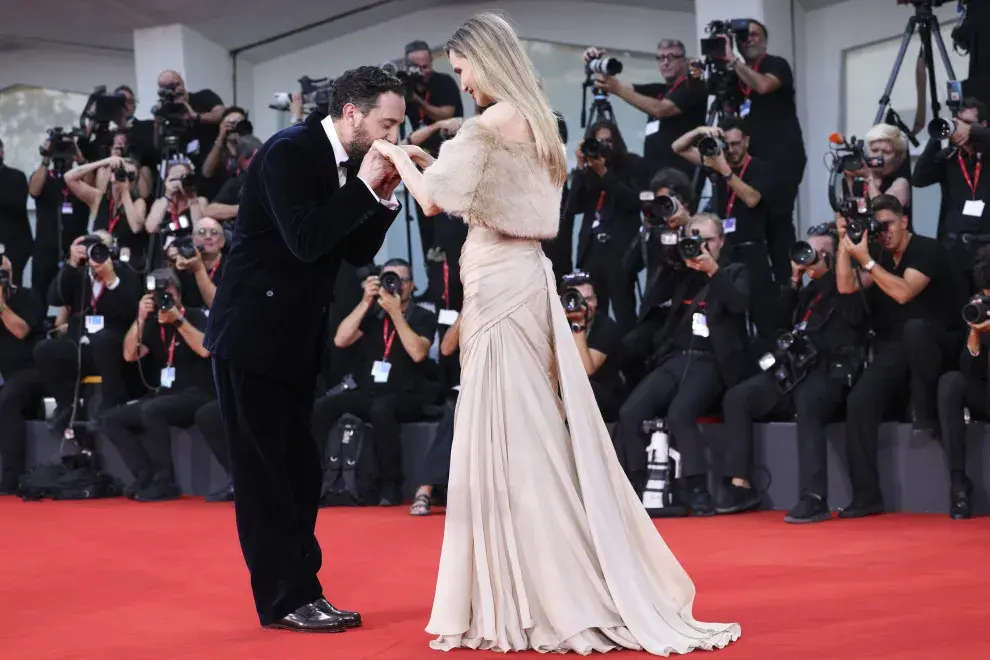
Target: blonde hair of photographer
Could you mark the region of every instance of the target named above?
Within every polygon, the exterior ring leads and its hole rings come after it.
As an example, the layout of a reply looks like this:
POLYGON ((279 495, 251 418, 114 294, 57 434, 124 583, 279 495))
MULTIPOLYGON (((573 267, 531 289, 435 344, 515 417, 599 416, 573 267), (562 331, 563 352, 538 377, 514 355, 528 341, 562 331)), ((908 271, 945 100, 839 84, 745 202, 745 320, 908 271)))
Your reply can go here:
POLYGON ((884 166, 877 168, 865 168, 871 198, 884 194, 892 195, 906 207, 910 205, 911 199, 910 181, 906 178, 898 176, 885 191, 880 189, 881 180, 897 171, 908 158, 908 140, 900 129, 892 125, 882 123, 874 126, 865 134, 864 142, 868 156, 884 156, 884 166))

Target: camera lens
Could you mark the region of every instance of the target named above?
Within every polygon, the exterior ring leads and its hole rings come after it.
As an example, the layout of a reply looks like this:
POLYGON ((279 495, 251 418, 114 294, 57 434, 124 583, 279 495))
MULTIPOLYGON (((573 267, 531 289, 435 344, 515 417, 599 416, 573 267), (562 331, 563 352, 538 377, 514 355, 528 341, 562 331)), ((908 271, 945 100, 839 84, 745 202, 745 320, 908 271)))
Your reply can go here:
POLYGON ((561 296, 561 301, 565 311, 569 313, 577 311, 583 308, 586 302, 580 292, 572 288, 564 291, 564 292, 561 296))
POLYGON ((792 262, 804 266, 809 266, 817 263, 819 256, 817 250, 806 241, 799 241, 792 246, 790 250, 790 258, 792 262))
POLYGON ((702 239, 698 236, 692 236, 682 239, 678 244, 678 251, 683 259, 694 259, 698 257, 702 254, 702 239))
POLYGON ((105 263, 110 257, 110 250, 104 243, 101 242, 90 245, 87 252, 89 259, 95 263, 105 263))
POLYGON ((714 157, 720 154, 722 150, 722 147, 719 140, 711 136, 706 135, 699 140, 697 144, 697 147, 702 157, 714 157))
POLYGON ((988 309, 986 303, 981 299, 970 302, 962 308, 962 317, 967 323, 974 324, 979 324, 985 322, 988 318, 988 309))
POLYGON ((621 61, 611 57, 602 57, 593 59, 589 61, 586 68, 588 73, 603 74, 611 76, 617 75, 622 72, 623 68, 621 61))
POLYGON ((652 215, 665 221, 677 213, 678 207, 676 200, 669 196, 664 195, 656 198, 653 202, 652 209, 652 215))
POLYGON ((401 279, 397 273, 391 271, 383 273, 380 277, 381 288, 392 295, 398 295, 401 289, 402 284, 401 279))
POLYGON ((955 123, 940 117, 937 117, 928 124, 928 131, 931 138, 940 140, 950 137, 955 131, 955 123))

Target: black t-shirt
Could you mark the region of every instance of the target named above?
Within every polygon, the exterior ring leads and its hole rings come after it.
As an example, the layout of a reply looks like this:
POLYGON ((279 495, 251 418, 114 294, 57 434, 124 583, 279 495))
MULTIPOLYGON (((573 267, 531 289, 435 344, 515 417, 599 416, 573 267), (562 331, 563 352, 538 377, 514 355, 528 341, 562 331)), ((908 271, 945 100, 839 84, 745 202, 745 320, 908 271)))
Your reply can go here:
POLYGON ((709 278, 706 274, 696 271, 682 273, 682 283, 679 288, 684 287, 685 294, 679 310, 672 310, 676 315, 674 337, 674 349, 682 350, 712 351, 710 336, 710 330, 707 317, 701 318, 705 315, 708 295, 695 307, 694 300, 709 283, 709 278), (709 328, 709 336, 704 336, 705 332, 702 328, 709 328), (693 306, 694 310, 689 318, 685 316, 690 311, 693 306))
POLYGON ((708 93, 704 83, 686 80, 672 84, 656 83, 633 85, 634 91, 642 95, 669 100, 679 108, 681 113, 676 116, 664 118, 648 117, 644 147, 644 157, 650 179, 662 168, 673 167, 692 175, 695 166, 672 151, 672 143, 686 133, 705 124, 708 99, 708 93))
POLYGON ((615 321, 605 314, 596 316, 591 325, 587 341, 589 349, 596 350, 606 355, 606 359, 595 373, 589 377, 592 382, 604 386, 618 388, 622 385, 619 376, 621 364, 621 352, 622 335, 615 321))
POLYGON ((129 250, 129 263, 139 271, 143 266, 149 243, 148 234, 142 230, 134 233, 127 219, 125 210, 122 205, 113 201, 110 193, 106 193, 102 199, 93 222, 93 230, 106 230, 114 237, 119 248, 129 250))
POLYGON ((895 265, 890 252, 870 250, 877 264, 898 277, 903 277, 907 269, 917 270, 931 279, 924 290, 908 303, 901 305, 886 294, 875 283, 872 290, 871 312, 878 336, 883 339, 899 339, 904 323, 912 319, 925 319, 940 323, 947 323, 951 308, 959 308, 954 304, 958 297, 954 291, 946 252, 936 240, 925 236, 913 235, 899 263, 895 265))
MULTIPOLYGON (((187 308, 196 309, 205 309, 206 306, 195 275, 191 271, 185 270, 178 270, 176 271, 180 281, 183 301, 187 308)), ((207 268, 207 273, 214 284, 219 287, 222 280, 224 269, 224 259, 222 254, 212 267, 207 268)))
MULTIPOLYGON (((170 325, 163 327, 158 324, 157 315, 153 314, 148 317, 142 336, 142 344, 147 347, 155 370, 155 376, 161 375, 161 370, 169 366, 169 357, 172 357, 171 365, 174 369, 174 381, 169 388, 163 382, 160 394, 174 393, 193 388, 197 388, 207 393, 215 392, 211 363, 210 359, 199 357, 186 343, 177 327, 170 325)), ((183 314, 186 322, 202 332, 206 329, 206 315, 200 310, 187 308, 183 314)))
POLYGON ((819 279, 813 279, 797 293, 798 298, 793 321, 795 325, 803 325, 818 350, 829 350, 859 345, 862 339, 861 326, 863 319, 863 297, 858 291, 850 294, 842 294, 838 292, 834 270, 830 270, 819 279))
MULTIPOLYGON (((426 83, 426 91, 419 90, 420 95, 429 104, 436 107, 454 106, 454 117, 463 117, 464 113, 459 89, 457 84, 451 76, 433 71, 426 83)), ((416 103, 406 103, 406 115, 409 119, 414 130, 435 123, 416 103)), ((443 139, 439 131, 419 146, 435 157, 443 139)))
MULTIPOLYGON (((200 122, 192 127, 188 134, 188 145, 187 154, 197 166, 197 171, 201 170, 201 164, 211 150, 215 141, 219 135, 219 125, 200 122)), ((223 100, 211 90, 205 89, 188 95, 190 107, 196 112, 202 114, 208 113, 217 106, 223 106, 223 100)))
POLYGON ((246 172, 240 172, 237 176, 227 179, 214 197, 210 201, 214 203, 228 205, 239 205, 242 187, 246 176, 246 172))
POLYGON ((19 339, 11 333, 5 324, 0 319, 0 382, 9 378, 16 372, 31 366, 33 362, 33 347, 42 326, 47 309, 40 298, 31 289, 17 288, 6 301, 7 306, 27 323, 31 331, 25 339, 19 339))
MULTIPOLYGON (((759 94, 747 91, 749 87, 739 82, 743 93, 750 105, 748 114, 745 118, 751 140, 749 152, 772 165, 796 165, 804 163, 806 159, 802 133, 796 109, 794 80, 791 67, 785 58, 767 54, 754 68, 761 74, 771 75, 780 80, 780 88, 769 94, 759 94)), ((740 116, 745 112, 740 108, 740 116)))
POLYGON ((86 233, 88 225, 89 207, 70 192, 65 184, 53 174, 49 172, 41 192, 36 198, 36 229, 35 252, 57 250, 58 246, 58 215, 60 208, 62 215, 62 243, 63 255, 67 253, 72 240, 86 233))
POLYGON ((157 175, 158 166, 161 160, 159 152, 155 147, 156 129, 154 120, 137 120, 132 123, 128 136, 128 144, 131 155, 139 161, 142 167, 148 167, 157 175))
POLYGON ((748 162, 733 170, 742 181, 761 193, 761 202, 751 209, 729 186, 725 179, 721 178, 713 185, 714 191, 713 209, 718 216, 723 219, 726 241, 731 245, 752 241, 765 239, 768 210, 771 205, 775 175, 771 168, 760 158, 750 157, 748 162))
MULTIPOLYGON (((391 320, 376 304, 366 315, 360 326, 362 333, 361 343, 365 358, 356 380, 360 389, 372 392, 407 392, 415 389, 424 377, 424 364, 414 362, 405 349, 391 320), (386 336, 390 341, 387 362, 391 364, 387 382, 383 383, 375 383, 372 372, 375 361, 382 361, 386 354, 386 336)), ((437 323, 436 315, 412 303, 405 318, 416 334, 432 341, 436 333, 437 323)))

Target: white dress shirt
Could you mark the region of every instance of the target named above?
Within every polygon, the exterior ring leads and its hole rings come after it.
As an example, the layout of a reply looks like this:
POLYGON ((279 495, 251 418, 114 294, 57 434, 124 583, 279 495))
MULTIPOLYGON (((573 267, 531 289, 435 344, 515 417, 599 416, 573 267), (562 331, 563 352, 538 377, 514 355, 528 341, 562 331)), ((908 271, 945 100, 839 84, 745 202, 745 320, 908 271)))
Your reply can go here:
MULTIPOLYGON (((332 117, 328 116, 323 119, 321 123, 330 142, 335 156, 339 184, 342 188, 347 180, 347 176, 346 167, 342 164, 350 159, 344 148, 333 123, 332 117)), ((373 196, 389 209, 394 210, 399 209, 399 204, 394 192, 389 200, 380 199, 368 182, 359 176, 358 177, 366 186, 373 196)))

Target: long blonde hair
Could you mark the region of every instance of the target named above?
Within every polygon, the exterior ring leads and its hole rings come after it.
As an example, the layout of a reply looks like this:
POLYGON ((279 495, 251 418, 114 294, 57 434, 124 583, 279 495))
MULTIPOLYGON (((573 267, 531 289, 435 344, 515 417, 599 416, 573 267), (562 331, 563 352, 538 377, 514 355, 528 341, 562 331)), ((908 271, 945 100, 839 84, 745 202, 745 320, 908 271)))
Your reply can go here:
POLYGON ((535 138, 535 145, 540 159, 548 169, 552 181, 557 185, 563 185, 567 177, 566 157, 559 136, 557 120, 541 87, 531 61, 522 46, 516 33, 506 19, 496 13, 486 12, 472 17, 453 34, 445 47, 446 53, 455 52, 471 62, 479 90, 496 101, 507 101, 517 108, 528 121, 535 138))

